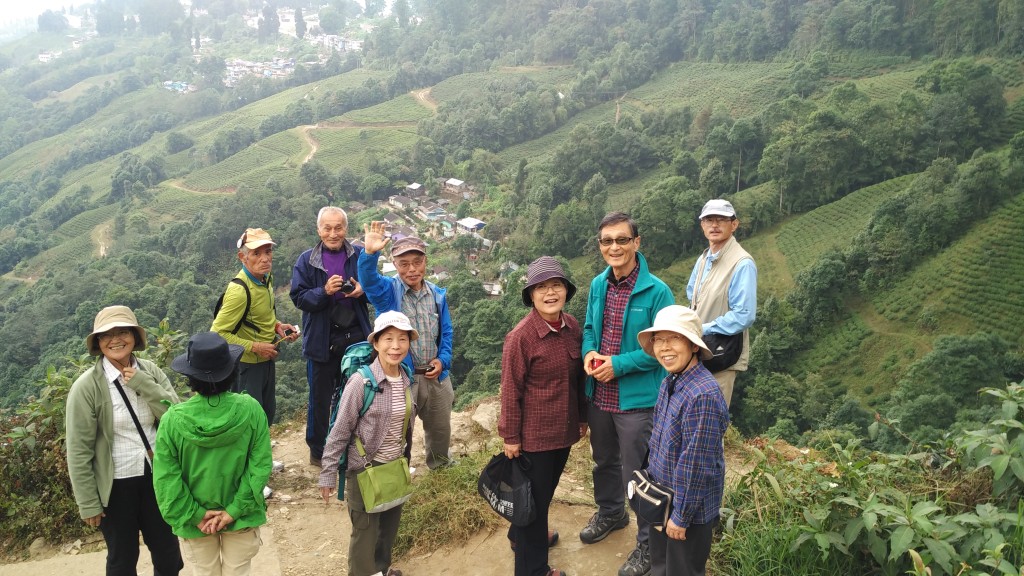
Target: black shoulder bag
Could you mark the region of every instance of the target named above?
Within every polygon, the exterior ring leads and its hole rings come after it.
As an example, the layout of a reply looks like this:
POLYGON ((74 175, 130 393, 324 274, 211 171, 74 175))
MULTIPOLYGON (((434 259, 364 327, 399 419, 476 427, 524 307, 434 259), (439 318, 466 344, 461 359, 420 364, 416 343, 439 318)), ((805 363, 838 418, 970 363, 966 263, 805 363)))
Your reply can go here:
MULTIPOLYGON (((712 353, 712 358, 701 361, 708 371, 714 373, 724 370, 735 364, 740 358, 743 347, 743 332, 732 335, 709 333, 703 334, 702 339, 712 353)), ((692 309, 696 311, 703 274, 708 254, 707 250, 698 262, 698 273, 694 286, 694 294, 691 304, 692 309)))
POLYGON ((146 435, 143 430, 139 420, 120 382, 121 378, 120 375, 114 382, 115 386, 120 394, 131 416, 137 430, 143 442, 147 455, 149 464, 151 463, 153 458, 153 451, 146 435))

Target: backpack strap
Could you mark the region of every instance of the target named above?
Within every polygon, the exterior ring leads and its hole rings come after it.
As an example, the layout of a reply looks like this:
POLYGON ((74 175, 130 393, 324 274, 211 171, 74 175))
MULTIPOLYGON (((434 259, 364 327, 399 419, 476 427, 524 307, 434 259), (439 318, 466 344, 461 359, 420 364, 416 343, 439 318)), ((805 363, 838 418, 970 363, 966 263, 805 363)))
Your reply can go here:
POLYGON ((231 332, 233 334, 237 334, 240 330, 243 324, 250 328, 257 334, 261 331, 254 323, 248 320, 251 307, 251 293, 246 283, 239 278, 235 277, 230 282, 241 286, 245 292, 246 300, 246 304, 242 316, 231 332))

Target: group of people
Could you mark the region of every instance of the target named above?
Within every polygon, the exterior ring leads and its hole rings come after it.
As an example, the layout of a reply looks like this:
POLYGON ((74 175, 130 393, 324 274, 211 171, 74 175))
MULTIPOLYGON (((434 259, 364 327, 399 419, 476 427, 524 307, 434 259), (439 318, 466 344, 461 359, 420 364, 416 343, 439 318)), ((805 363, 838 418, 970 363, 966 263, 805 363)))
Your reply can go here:
POLYGON ((100 529, 107 544, 106 573, 110 575, 136 575, 140 532, 149 550, 156 575, 176 575, 183 567, 182 550, 198 575, 245 575, 261 543, 258 527, 266 523, 266 506, 263 491, 272 469, 268 421, 259 403, 247 395, 230 392, 237 383, 242 346, 230 344, 214 331, 192 336, 185 353, 173 359, 171 368, 186 377, 194 396, 181 403, 166 374, 155 364, 134 354, 147 346, 147 333, 128 306, 109 306, 96 315, 93 331, 86 337, 86 348, 99 361, 76 380, 69 393, 66 415, 67 462, 75 498, 84 522, 100 529))
POLYGON ((583 544, 595 544, 630 523, 626 494, 632 472, 646 468, 652 480, 672 489, 675 495, 668 523, 653 527, 638 514, 636 545, 618 572, 619 576, 703 575, 724 489, 723 437, 729 422, 728 409, 737 372, 746 369, 749 346, 748 332, 756 313, 756 266, 733 236, 739 225, 734 207, 724 199, 709 200, 698 217, 709 244, 696 263, 686 289, 690 307, 675 305, 672 289, 651 273, 640 248, 638 225, 626 213, 611 212, 599 223, 597 241, 607 268, 591 281, 583 326, 563 309, 578 290, 555 259, 544 255, 529 264, 522 302, 532 309, 506 337, 502 357, 500 434, 507 458, 529 455, 530 466, 525 468, 537 509, 536 519, 527 526, 509 528, 517 576, 564 576, 548 564, 548 548, 558 541, 558 532, 549 529, 548 510, 572 445, 589 433, 592 450, 594 497, 598 509, 578 535, 583 544), (738 360, 712 374, 701 363, 716 355, 703 340, 709 333, 743 338, 738 360))
MULTIPOLYGON (((248 228, 236 242, 242 268, 227 286, 209 332, 195 335, 171 367, 186 377, 195 395, 181 404, 164 372, 132 352, 146 348, 146 333, 126 306, 101 309, 85 345, 100 360, 73 384, 67 410, 68 465, 82 519, 101 530, 108 545, 107 574, 135 574, 140 531, 152 555, 155 574, 177 574, 183 566, 177 535, 198 574, 246 574, 260 543, 258 527, 266 521, 263 490, 272 469, 268 426, 275 417, 275 361, 280 343, 301 339, 309 387, 306 439, 311 464, 321 469, 318 485, 326 501, 339 485, 338 463, 345 454, 347 479, 366 466, 411 456, 412 423, 417 416, 424 423, 426 462, 430 470, 451 465, 452 355, 453 331, 445 290, 426 280, 427 246, 419 237, 388 238, 382 222, 367 224, 362 248, 349 241, 347 214, 329 205, 317 214, 318 243, 300 255, 293 268, 289 297, 302 312, 302 328, 277 320, 271 271, 274 241, 262 228, 248 228), (357 372, 345 387, 330 427, 332 396, 342 386, 341 359, 349 345, 367 340, 375 351, 369 368, 376 392, 365 406, 366 376, 357 372), (384 276, 377 268, 380 254, 389 243, 397 277, 384 276), (371 326, 368 304, 375 308, 376 318, 371 326)), ((517 575, 564 575, 548 564, 548 550, 559 538, 549 527, 548 509, 573 444, 590 434, 596 512, 578 536, 586 544, 595 544, 630 523, 625 490, 633 471, 646 466, 652 478, 676 491, 669 523, 653 528, 638 515, 637 542, 618 575, 703 574, 724 487, 723 439, 736 372, 747 368, 748 332, 756 311, 756 266, 733 236, 740 222, 728 200, 710 200, 699 216, 709 247, 697 260, 686 289, 691 307, 676 306, 671 288, 651 273, 641 252, 638 226, 626 213, 612 212, 599 223, 597 242, 608 268, 591 281, 584 325, 563 310, 578 290, 556 259, 544 255, 529 264, 522 301, 530 310, 504 340, 499 431, 507 457, 526 456, 537 513, 532 524, 508 529, 517 575), (714 355, 703 339, 706 334, 742 335, 743 351, 734 364, 711 375, 700 362, 714 355)), ((402 576, 390 561, 403 507, 366 512, 356 481, 343 483, 352 529, 347 570, 351 576, 402 576)))

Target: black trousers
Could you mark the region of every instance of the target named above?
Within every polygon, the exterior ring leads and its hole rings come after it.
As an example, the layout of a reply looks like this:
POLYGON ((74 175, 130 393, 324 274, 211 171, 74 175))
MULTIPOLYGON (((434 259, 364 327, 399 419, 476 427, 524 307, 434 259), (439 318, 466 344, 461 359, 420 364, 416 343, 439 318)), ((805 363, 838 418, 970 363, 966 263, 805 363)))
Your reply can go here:
POLYGON ((570 447, 561 449, 537 452, 524 452, 531 462, 531 466, 525 472, 531 483, 531 488, 537 512, 535 521, 524 527, 509 526, 508 538, 515 543, 515 576, 545 576, 551 569, 548 563, 548 514, 551 501, 569 456, 570 447))
POLYGON ((651 558, 651 576, 704 576, 706 563, 710 553, 714 529, 718 523, 718 518, 707 524, 694 524, 686 528, 686 540, 669 539, 663 531, 652 527, 648 536, 651 558))
POLYGON ((157 505, 153 484, 152 474, 147 464, 145 476, 114 480, 109 501, 99 526, 107 546, 106 576, 136 576, 139 553, 139 536, 140 530, 151 555, 155 576, 176 576, 183 567, 178 540, 162 517, 157 505))
POLYGON ((321 459, 328 431, 331 403, 334 391, 342 385, 341 379, 340 362, 342 355, 331 353, 329 362, 318 362, 311 360, 307 360, 307 378, 309 386, 307 413, 306 442, 313 458, 321 459))

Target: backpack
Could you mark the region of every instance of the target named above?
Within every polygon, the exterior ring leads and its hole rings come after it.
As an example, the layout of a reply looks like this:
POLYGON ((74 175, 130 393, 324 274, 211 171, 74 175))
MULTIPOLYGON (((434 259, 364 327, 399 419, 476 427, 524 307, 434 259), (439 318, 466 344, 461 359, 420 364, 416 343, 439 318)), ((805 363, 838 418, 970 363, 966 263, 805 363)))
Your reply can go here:
MULTIPOLYGON (((328 426, 328 436, 335 423, 342 394, 349 379, 357 372, 361 374, 364 380, 364 399, 358 413, 360 418, 368 411, 375 397, 376 393, 382 391, 370 367, 372 361, 374 349, 368 341, 362 341, 351 345, 347 348, 340 362, 341 376, 341 384, 334 392, 332 396, 330 414, 328 426)), ((345 473, 347 469, 347 455, 348 445, 341 453, 338 465, 338 485, 337 496, 338 500, 344 500, 344 493, 345 473)), ((403 363, 399 365, 411 380, 412 376, 408 367, 403 363)))
MULTIPOLYGON (((251 294, 247 285, 240 279, 236 277, 231 279, 229 283, 233 283, 242 286, 246 297, 246 304, 244 310, 240 319, 231 332, 233 334, 237 334, 243 324, 251 328, 256 333, 261 332, 257 326, 247 319, 251 308, 251 294)), ((218 299, 214 307, 214 318, 216 318, 223 305, 224 298, 226 294, 226 289, 218 299)))

